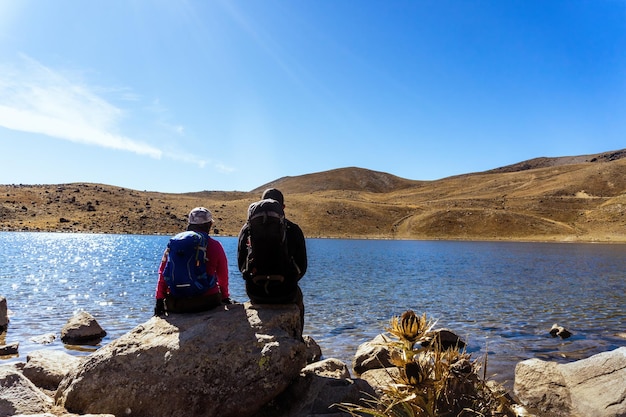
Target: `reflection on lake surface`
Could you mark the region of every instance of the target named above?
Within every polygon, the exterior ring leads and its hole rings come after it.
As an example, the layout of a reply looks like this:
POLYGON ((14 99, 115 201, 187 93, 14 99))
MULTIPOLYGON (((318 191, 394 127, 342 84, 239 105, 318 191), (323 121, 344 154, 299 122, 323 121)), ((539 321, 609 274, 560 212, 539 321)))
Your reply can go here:
MULTIPOLYGON (((626 331, 626 245, 484 242, 344 240, 308 239, 309 269, 301 284, 305 297, 306 318, 305 333, 313 337, 321 346, 325 357, 337 357, 349 365, 358 345, 383 332, 391 317, 409 309, 437 320, 437 327, 447 327, 465 339, 473 358, 489 355, 488 373, 501 382, 512 381, 514 368, 518 361, 533 357, 561 361, 575 360, 626 345, 618 333, 626 331), (575 333, 570 339, 552 338, 548 332, 553 323, 559 323, 575 333)), ((1 232, 0 237, 0 294, 7 299, 11 319, 5 343, 20 342, 20 356, 0 362, 24 360, 30 350, 45 348, 66 349, 58 339, 62 327, 73 313, 83 310, 93 314, 108 334, 101 344, 107 343, 152 317, 157 267, 168 236, 155 236, 1 232), (56 332, 57 340, 45 347, 30 338, 56 332)), ((229 260, 231 295, 237 301, 247 301, 241 277, 236 265, 236 237, 216 237, 224 246, 229 260)), ((70 354, 88 354, 90 349, 67 349, 70 354)))

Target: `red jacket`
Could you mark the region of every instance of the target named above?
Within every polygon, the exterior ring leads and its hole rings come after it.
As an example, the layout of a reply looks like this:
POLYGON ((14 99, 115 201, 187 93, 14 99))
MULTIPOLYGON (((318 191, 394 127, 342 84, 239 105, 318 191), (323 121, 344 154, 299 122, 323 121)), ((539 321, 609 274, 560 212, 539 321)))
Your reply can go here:
MULTIPOLYGON (((214 239, 208 237, 207 244, 207 255, 208 261, 206 264, 207 275, 217 274, 217 285, 213 288, 207 291, 204 295, 209 295, 221 292, 221 299, 230 298, 228 283, 229 284, 228 268, 227 257, 221 243, 214 239)), ((163 277, 163 272, 167 259, 167 253, 164 252, 158 271, 158 281, 156 291, 156 299, 163 299, 169 293, 169 289, 163 277)))

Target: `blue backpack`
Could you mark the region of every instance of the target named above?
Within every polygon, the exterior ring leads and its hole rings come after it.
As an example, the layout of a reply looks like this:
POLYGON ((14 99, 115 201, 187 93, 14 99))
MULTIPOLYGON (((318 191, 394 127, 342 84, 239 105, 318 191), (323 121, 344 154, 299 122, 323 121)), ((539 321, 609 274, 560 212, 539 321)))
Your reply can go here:
POLYGON ((166 265, 163 272, 163 276, 169 288, 171 295, 175 297, 189 297, 199 295, 205 292, 216 285, 216 279, 215 275, 208 275, 206 271, 208 237, 204 234, 193 231, 186 231, 173 236, 168 243, 168 251, 166 265))

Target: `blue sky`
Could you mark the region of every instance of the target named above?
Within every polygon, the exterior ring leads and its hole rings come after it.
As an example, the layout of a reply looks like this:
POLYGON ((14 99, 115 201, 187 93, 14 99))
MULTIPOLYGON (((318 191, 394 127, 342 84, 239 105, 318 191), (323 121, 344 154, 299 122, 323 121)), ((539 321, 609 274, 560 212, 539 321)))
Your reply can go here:
POLYGON ((434 180, 453 175, 486 170, 537 157, 590 154, 626 148, 626 0, 492 0, 387 0, 241 0, 155 1, 145 0, 69 1, 2 0, 0 6, 0 184, 49 184, 91 182, 159 192, 183 192, 207 190, 247 191, 278 178, 356 166, 417 180, 434 180))

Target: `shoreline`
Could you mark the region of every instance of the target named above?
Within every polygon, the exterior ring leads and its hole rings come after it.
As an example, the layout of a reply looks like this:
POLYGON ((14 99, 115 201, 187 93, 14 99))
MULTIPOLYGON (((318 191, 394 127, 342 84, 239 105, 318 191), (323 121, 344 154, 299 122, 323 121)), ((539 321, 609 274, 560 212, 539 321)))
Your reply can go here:
MULTIPOLYGON (((465 334, 458 328, 437 325, 434 329, 448 329, 467 342, 467 351, 473 360, 482 363, 486 356, 487 364, 486 374, 488 380, 493 380, 512 392, 516 365, 522 361, 535 358, 558 363, 570 363, 603 352, 610 351, 620 346, 626 346, 626 333, 615 332, 615 345, 599 342, 605 339, 589 339, 583 334, 576 334, 571 340, 548 337, 548 329, 543 337, 555 346, 554 350, 550 352, 541 350, 534 352, 521 344, 519 350, 513 350, 512 346, 499 343, 489 345, 489 335, 481 343, 482 338, 465 334), (568 344, 573 347, 575 343, 581 343, 576 349, 560 350, 555 347, 568 344)), ((115 328, 103 326, 108 333, 98 345, 66 345, 59 339, 60 328, 52 332, 32 334, 21 331, 19 337, 12 337, 11 324, 27 328, 24 320, 9 323, 8 329, 1 333, 0 345, 16 342, 20 342, 19 355, 12 355, 0 358, 0 365, 26 362, 29 352, 49 349, 66 353, 78 357, 84 357, 109 344, 150 320, 153 314, 147 313, 130 326, 119 326, 115 328), (52 342, 37 342, 36 338, 42 340, 53 334, 52 342)), ((369 331, 357 341, 349 334, 337 336, 332 340, 323 336, 321 329, 310 329, 304 332, 304 336, 310 336, 320 346, 323 360, 333 358, 344 362, 353 375, 353 361, 360 345, 371 341, 379 334, 389 335, 388 331, 382 327, 374 331, 369 331)), ((107 322, 100 315, 99 322, 107 322)))
MULTIPOLYGON (((424 242, 459 242, 510 243, 532 243, 589 244, 626 245, 626 235, 615 239, 616 236, 600 238, 599 237, 585 239, 577 238, 573 239, 569 236, 544 238, 491 238, 479 237, 457 238, 419 238, 397 237, 387 237, 375 235, 365 236, 305 236, 305 239, 355 240, 407 241, 424 242)), ((51 230, 26 230, 2 228, 0 232, 13 233, 47 233, 70 234, 105 235, 142 236, 171 236, 171 234, 158 232, 150 233, 126 233, 122 231, 115 231, 109 232, 99 231, 61 230, 57 229, 51 230)), ((227 237, 238 238, 237 234, 219 234, 211 233, 211 237, 227 237)))

